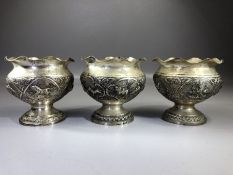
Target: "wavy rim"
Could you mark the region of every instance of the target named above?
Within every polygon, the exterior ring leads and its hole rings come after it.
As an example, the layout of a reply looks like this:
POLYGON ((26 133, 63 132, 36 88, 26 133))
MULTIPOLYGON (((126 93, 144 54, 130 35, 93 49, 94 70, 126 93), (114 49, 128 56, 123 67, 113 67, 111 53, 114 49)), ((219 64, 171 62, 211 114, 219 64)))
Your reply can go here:
POLYGON ((209 63, 222 64, 223 62, 223 60, 222 59, 214 58, 208 58, 202 59, 197 57, 193 57, 188 59, 173 57, 169 57, 171 58, 167 58, 166 60, 163 60, 159 58, 155 58, 154 61, 158 61, 160 63, 169 63, 176 62, 176 63, 178 62, 190 64, 194 64, 209 63))
POLYGON ((16 57, 9 57, 9 59, 6 55, 5 60, 12 62, 15 61, 19 61, 21 60, 26 61, 30 63, 31 62, 35 62, 48 61, 46 60, 50 61, 53 60, 61 62, 67 61, 71 61, 73 62, 75 61, 71 58, 66 59, 62 59, 58 57, 53 56, 37 57, 20 56, 16 57))
POLYGON ((124 62, 131 63, 136 63, 142 61, 146 61, 147 59, 145 57, 141 58, 137 58, 139 59, 132 57, 116 57, 110 56, 103 58, 100 59, 93 56, 90 56, 83 59, 83 60, 89 63, 95 63, 93 62, 102 63, 112 62, 115 63, 120 63, 124 62))

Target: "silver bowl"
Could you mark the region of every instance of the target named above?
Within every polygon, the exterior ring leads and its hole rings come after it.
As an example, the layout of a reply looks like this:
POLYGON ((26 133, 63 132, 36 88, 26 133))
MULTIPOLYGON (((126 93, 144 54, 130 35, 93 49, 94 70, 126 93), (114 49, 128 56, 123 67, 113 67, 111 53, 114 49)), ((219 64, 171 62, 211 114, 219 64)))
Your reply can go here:
POLYGON ((48 125, 56 123, 61 121, 65 119, 64 113, 58 110, 53 107, 53 103, 60 99, 70 91, 72 90, 73 86, 73 77, 72 73, 68 69, 68 64, 74 60, 72 59, 62 60, 58 58, 51 56, 46 57, 42 58, 21 56, 17 57, 5 58, 5 59, 13 64, 14 68, 8 75, 6 79, 6 87, 9 92, 16 97, 27 103, 31 104, 31 109, 20 117, 19 122, 24 125, 38 126, 39 125, 48 125))
POLYGON ((103 59, 98 59, 94 57, 88 57, 84 59, 87 65, 87 69, 81 74, 80 78, 84 91, 88 93, 94 99, 103 104, 103 105, 100 109, 96 110, 92 116, 92 121, 99 124, 110 125, 120 125, 125 124, 130 122, 134 120, 132 113, 123 108, 123 104, 131 100, 135 97, 144 89, 145 83, 146 78, 140 67, 140 62, 145 59, 136 59, 131 57, 127 58, 115 57, 107 57, 103 59))
POLYGON ((194 105, 203 101, 218 93, 222 85, 222 80, 220 76, 216 71, 215 66, 223 61, 216 58, 210 59, 206 59, 202 60, 198 58, 192 58, 187 60, 180 58, 170 58, 164 61, 158 58, 156 61, 161 64, 159 68, 155 73, 153 78, 155 83, 155 85, 159 92, 168 99, 175 103, 174 107, 171 108, 165 111, 162 118, 166 121, 177 124, 186 125, 199 125, 204 124, 207 120, 204 114, 196 109, 194 105))

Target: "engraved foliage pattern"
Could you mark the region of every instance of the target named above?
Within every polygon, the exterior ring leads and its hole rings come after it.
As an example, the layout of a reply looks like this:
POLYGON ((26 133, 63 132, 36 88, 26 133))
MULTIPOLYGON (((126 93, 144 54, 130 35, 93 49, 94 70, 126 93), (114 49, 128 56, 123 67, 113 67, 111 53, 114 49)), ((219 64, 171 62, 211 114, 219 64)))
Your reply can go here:
POLYGON ((51 102, 55 102, 61 98, 67 93, 72 90, 73 86, 73 76, 66 76, 54 77, 44 76, 42 77, 33 77, 11 78, 7 78, 6 81, 6 87, 9 92, 15 96, 28 103, 33 104, 37 103, 38 102, 42 102, 49 99, 51 102))
POLYGON ((222 86, 222 81, 220 77, 168 77, 155 74, 153 78, 154 78, 155 85, 159 92, 172 101, 177 102, 181 101, 186 102, 192 101, 193 102, 199 102, 204 100, 218 93, 222 86))
POLYGON ((87 73, 83 73, 80 78, 81 80, 82 85, 84 89, 90 96, 99 101, 112 100, 120 100, 125 102, 130 100, 134 98, 136 96, 144 89, 145 81, 145 77, 137 77, 131 78, 127 77, 123 78, 109 77, 96 77, 92 76, 87 73))

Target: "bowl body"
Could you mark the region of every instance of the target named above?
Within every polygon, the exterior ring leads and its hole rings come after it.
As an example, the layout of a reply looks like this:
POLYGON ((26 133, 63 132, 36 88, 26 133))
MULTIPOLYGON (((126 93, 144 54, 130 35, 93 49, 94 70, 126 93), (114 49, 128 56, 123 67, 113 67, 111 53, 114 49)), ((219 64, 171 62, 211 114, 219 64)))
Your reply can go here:
POLYGON ((168 99, 178 104, 195 104, 203 101, 218 93, 220 89, 222 86, 222 80, 220 76, 208 77, 189 77, 181 76, 183 77, 175 76, 168 76, 156 74, 155 73, 153 78, 155 85, 159 92, 168 99))
POLYGON ((138 95, 144 88, 145 81, 145 77, 144 76, 138 77, 118 77, 98 76, 92 75, 86 72, 83 72, 80 77, 84 91, 88 93, 90 96, 96 100, 101 103, 114 104, 122 104, 129 101, 138 95))

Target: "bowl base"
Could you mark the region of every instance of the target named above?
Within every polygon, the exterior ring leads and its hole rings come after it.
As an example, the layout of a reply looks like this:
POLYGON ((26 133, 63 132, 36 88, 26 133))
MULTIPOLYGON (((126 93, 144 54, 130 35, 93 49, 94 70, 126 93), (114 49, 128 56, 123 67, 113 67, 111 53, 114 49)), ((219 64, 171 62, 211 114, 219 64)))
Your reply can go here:
POLYGON ((133 115, 132 113, 125 110, 122 106, 122 105, 109 105, 104 104, 101 108, 94 112, 94 113, 91 120, 95 123, 105 125, 122 125, 127 124, 133 121, 134 119, 133 115))
POLYGON ((204 114, 199 111, 198 110, 193 107, 195 106, 187 105, 175 105, 175 106, 167 110, 163 113, 162 119, 168 122, 181 125, 185 125, 192 126, 201 125, 205 123, 206 123, 207 119, 204 114))
POLYGON ((122 125, 127 124, 133 121, 134 119, 134 118, 131 112, 129 112, 123 115, 117 116, 105 116, 96 112, 92 115, 92 119, 91 117, 92 122, 99 124, 112 126, 115 125, 122 125))
POLYGON ((51 125, 62 121, 66 118, 65 117, 64 113, 52 107, 52 108, 47 109, 41 108, 33 108, 25 113, 24 115, 19 118, 19 123, 23 125, 32 126, 40 126, 51 125))

